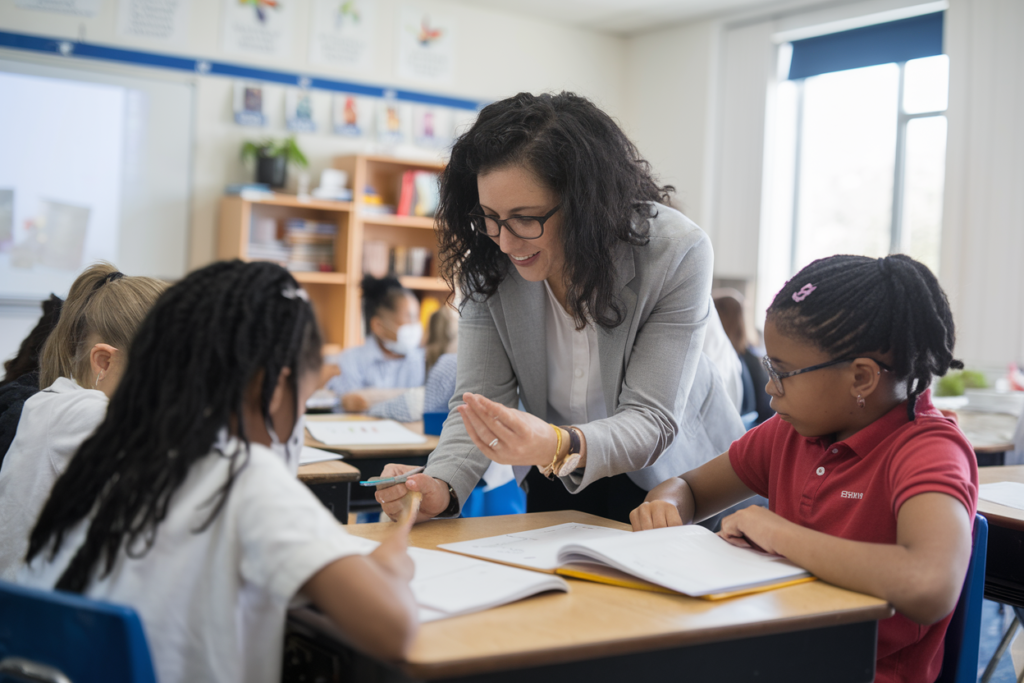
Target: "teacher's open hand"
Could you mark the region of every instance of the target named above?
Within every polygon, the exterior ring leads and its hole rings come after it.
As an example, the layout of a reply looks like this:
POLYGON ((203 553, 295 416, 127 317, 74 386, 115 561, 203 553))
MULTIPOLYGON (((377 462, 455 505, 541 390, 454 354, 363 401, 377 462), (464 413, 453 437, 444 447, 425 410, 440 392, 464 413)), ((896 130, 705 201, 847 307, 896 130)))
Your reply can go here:
POLYGON ((537 466, 548 465, 554 457, 558 441, 555 431, 550 424, 531 414, 504 406, 477 394, 467 393, 462 396, 465 403, 457 408, 463 419, 468 434, 474 443, 486 457, 499 464, 537 466))

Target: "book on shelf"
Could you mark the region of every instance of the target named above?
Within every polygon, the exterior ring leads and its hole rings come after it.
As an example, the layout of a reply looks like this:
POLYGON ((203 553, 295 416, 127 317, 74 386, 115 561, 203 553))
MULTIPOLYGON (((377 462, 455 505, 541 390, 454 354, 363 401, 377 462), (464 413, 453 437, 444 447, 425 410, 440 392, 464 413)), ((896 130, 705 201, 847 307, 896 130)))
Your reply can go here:
POLYGON ((253 217, 247 253, 250 259, 276 262, 292 271, 301 272, 334 272, 335 239, 338 229, 336 224, 295 218, 289 219, 284 224, 283 236, 279 236, 278 225, 275 219, 267 217, 253 217))
POLYGON ((389 250, 388 245, 385 241, 379 240, 365 240, 363 243, 363 258, 362 262, 363 272, 378 278, 383 278, 388 274, 389 264, 389 250))
POLYGON ((809 573, 785 559, 748 548, 736 547, 703 527, 693 525, 635 532, 576 523, 567 523, 546 528, 474 540, 440 545, 440 549, 528 569, 634 588, 676 593, 713 600, 772 589, 812 580, 809 573))
POLYGON ((408 170, 403 173, 400 180, 399 199, 396 209, 396 215, 410 216, 433 217, 439 203, 438 174, 434 172, 419 170, 408 170))
POLYGON ((400 245, 395 245, 389 249, 388 264, 388 272, 398 276, 413 276, 422 277, 428 274, 432 258, 432 252, 425 247, 407 247, 400 245))

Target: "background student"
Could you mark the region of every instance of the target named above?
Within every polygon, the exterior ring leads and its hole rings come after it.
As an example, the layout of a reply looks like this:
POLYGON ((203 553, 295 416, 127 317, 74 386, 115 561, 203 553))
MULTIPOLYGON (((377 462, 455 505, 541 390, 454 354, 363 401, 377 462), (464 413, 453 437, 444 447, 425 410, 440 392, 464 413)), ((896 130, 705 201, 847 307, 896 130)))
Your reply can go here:
POLYGON ((425 378, 424 350, 421 345, 423 331, 419 319, 419 304, 414 294, 393 277, 377 278, 367 274, 362 280, 363 304, 363 316, 366 323, 366 342, 361 346, 345 350, 338 357, 337 363, 341 373, 328 381, 327 388, 339 395, 343 410, 351 412, 363 412, 375 403, 395 397, 410 387, 423 386, 425 378))
POLYGON ((43 389, 25 402, 16 433, 0 470, 0 576, 9 580, 24 557, 30 531, 57 478, 62 474, 76 450, 104 419, 109 399, 118 385, 136 329, 166 285, 152 278, 124 276, 111 264, 99 263, 85 270, 73 283, 57 324, 45 342, 41 356, 39 384, 43 389))
POLYGON ((321 337, 306 294, 285 269, 267 262, 214 264, 190 274, 162 297, 141 327, 129 356, 127 371, 100 427, 83 445, 55 487, 32 533, 27 565, 19 571, 19 583, 70 591, 134 607, 142 621, 161 683, 207 680, 229 683, 280 681, 286 608, 299 592, 332 618, 352 644, 380 658, 400 658, 409 646, 416 629, 416 608, 408 585, 414 565, 405 550, 408 527, 403 527, 367 556, 366 542, 350 536, 296 477, 303 424, 300 408, 319 382, 321 337))
POLYGON ((769 497, 770 510, 751 506, 723 519, 720 535, 736 545, 754 545, 787 558, 829 583, 888 600, 898 613, 879 623, 877 681, 932 683, 940 671, 945 632, 960 593, 971 554, 972 525, 977 503, 978 474, 973 449, 955 424, 931 405, 929 387, 932 377, 963 365, 953 359, 954 325, 946 297, 930 270, 907 256, 895 255, 880 259, 840 255, 812 262, 784 286, 769 308, 765 327, 767 384, 777 416, 743 435, 726 453, 695 470, 655 487, 630 517, 635 530, 671 526, 703 519, 755 493, 769 497))
POLYGON ((4 363, 5 373, 4 380, 0 382, 0 461, 1 463, 13 440, 25 401, 39 390, 39 361, 43 345, 58 321, 63 300, 51 293, 51 297, 42 303, 43 314, 29 335, 23 340, 15 357, 4 363))

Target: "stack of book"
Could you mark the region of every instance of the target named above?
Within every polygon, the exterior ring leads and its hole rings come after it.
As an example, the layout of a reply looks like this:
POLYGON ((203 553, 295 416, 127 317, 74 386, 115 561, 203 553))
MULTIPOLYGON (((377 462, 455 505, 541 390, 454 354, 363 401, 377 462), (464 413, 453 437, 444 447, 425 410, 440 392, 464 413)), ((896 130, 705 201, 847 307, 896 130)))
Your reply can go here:
POLYGON ((402 174, 398 205, 396 215, 431 217, 435 214, 439 202, 438 173, 420 170, 409 170, 402 174))
POLYGON ((366 240, 363 244, 363 272, 379 278, 389 274, 397 276, 425 276, 429 274, 433 257, 431 250, 425 247, 407 247, 403 245, 389 246, 387 242, 380 240, 366 240))
POLYGON ((285 241, 290 250, 286 266, 290 271, 314 271, 329 272, 334 270, 334 245, 338 227, 334 224, 293 218, 287 221, 285 241))

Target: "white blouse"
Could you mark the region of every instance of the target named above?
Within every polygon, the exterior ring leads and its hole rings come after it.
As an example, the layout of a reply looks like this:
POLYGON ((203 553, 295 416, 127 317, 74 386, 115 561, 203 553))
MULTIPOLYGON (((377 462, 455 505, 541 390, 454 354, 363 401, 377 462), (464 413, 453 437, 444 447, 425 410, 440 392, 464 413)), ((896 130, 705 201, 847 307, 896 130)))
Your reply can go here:
POLYGON ((576 330, 574 320, 556 299, 546 280, 544 284, 547 295, 546 320, 548 401, 547 420, 557 425, 583 425, 589 422, 607 417, 607 411, 601 378, 597 331, 593 322, 589 321, 584 330, 576 330))

